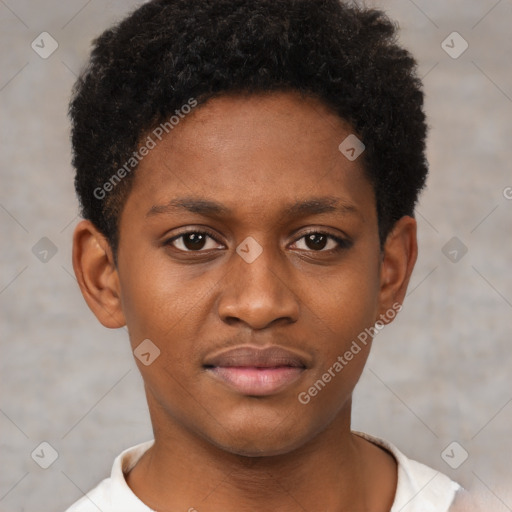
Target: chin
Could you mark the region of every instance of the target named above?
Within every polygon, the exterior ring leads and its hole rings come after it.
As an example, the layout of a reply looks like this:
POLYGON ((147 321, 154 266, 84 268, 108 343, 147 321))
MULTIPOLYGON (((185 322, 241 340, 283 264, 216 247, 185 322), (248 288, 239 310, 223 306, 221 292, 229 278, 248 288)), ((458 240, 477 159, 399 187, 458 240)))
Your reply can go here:
POLYGON ((314 431, 293 418, 285 419, 279 418, 274 415, 273 421, 261 417, 245 418, 243 422, 223 422, 224 429, 206 437, 208 441, 224 451, 236 455, 247 457, 266 457, 287 454, 301 447, 314 437, 314 431))
POLYGON ((281 442, 266 439, 262 436, 257 439, 240 438, 235 440, 231 439, 229 443, 217 443, 217 447, 224 451, 238 456, 255 458, 260 457, 270 457, 288 454, 303 445, 300 441, 294 443, 289 440, 281 442))

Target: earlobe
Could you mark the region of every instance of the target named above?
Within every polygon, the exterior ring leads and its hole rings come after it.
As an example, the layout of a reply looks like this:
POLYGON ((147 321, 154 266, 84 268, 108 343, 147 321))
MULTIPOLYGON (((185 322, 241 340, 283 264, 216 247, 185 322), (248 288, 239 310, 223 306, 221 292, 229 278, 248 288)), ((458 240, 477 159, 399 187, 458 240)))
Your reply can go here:
POLYGON ((401 305, 405 297, 408 285, 417 257, 417 225, 415 219, 409 216, 405 216, 398 220, 386 240, 384 247, 381 265, 380 280, 380 291, 379 310, 380 318, 385 324, 392 320, 385 321, 388 318, 394 318, 394 315, 385 315, 392 310, 396 310, 398 305, 401 305))
POLYGON ((104 235, 88 220, 83 220, 76 226, 73 237, 73 267, 81 291, 89 307, 101 323, 108 328, 119 328, 126 324, 121 305, 119 279, 112 252, 108 242, 104 235))

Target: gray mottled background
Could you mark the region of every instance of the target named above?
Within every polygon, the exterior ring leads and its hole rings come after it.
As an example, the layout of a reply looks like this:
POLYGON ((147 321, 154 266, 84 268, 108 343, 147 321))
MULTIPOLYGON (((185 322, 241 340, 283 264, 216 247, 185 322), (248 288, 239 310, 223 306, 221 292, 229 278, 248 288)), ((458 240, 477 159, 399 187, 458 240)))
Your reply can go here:
MULTIPOLYGON (((372 3, 389 12, 401 25, 401 41, 415 54, 424 81, 430 128, 428 155, 431 166, 429 182, 418 209, 420 254, 402 315, 379 335, 355 395, 353 428, 389 439, 407 454, 486 494, 494 512, 512 510, 511 482, 512 426, 512 271, 512 79, 512 0, 449 1, 389 0, 372 3), (454 59, 441 47, 445 38, 452 54, 461 50, 463 41, 450 33, 457 31, 470 46, 463 54, 454 59), (447 459, 453 467, 460 463, 465 450, 470 456, 455 470, 440 455, 454 440, 447 459)), ((114 457, 125 448, 151 438, 151 429, 140 377, 133 361, 125 330, 106 330, 97 322, 81 297, 71 266, 71 235, 78 218, 70 161, 69 128, 66 112, 70 89, 89 52, 90 40, 141 2, 132 1, 68 0, 0 0, 0 39, 1 177, 0 198, 1 246, 0 257, 1 367, 0 426, 1 438, 0 511, 61 511, 109 474, 114 457), (46 31, 59 43, 56 51, 44 60, 31 47, 32 41, 51 50, 50 39, 39 34, 46 31), (51 462, 51 449, 38 447, 48 441, 59 456, 47 470, 35 463, 51 462)))

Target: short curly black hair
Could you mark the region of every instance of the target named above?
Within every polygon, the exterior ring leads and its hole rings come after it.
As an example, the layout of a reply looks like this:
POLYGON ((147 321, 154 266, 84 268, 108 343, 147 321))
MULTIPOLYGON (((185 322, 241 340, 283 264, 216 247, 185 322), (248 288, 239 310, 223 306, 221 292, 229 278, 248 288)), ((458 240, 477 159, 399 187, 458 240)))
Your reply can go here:
POLYGON ((336 0, 153 0, 142 5, 126 18, 94 40, 90 60, 75 84, 69 107, 72 126, 73 165, 76 169, 75 184, 83 217, 92 221, 107 238, 115 254, 119 240, 118 221, 134 175, 126 166, 137 150, 146 135, 192 99, 200 104, 215 96, 240 92, 258 93, 292 90, 321 100, 349 124, 366 147, 363 156, 364 170, 374 188, 381 246, 397 220, 405 215, 413 216, 418 195, 425 183, 429 167, 425 155, 426 126, 421 81, 417 75, 417 63, 411 54, 397 43, 397 26, 383 11, 336 0), (112 183, 115 173, 124 165, 125 171, 116 176, 124 178, 112 183))

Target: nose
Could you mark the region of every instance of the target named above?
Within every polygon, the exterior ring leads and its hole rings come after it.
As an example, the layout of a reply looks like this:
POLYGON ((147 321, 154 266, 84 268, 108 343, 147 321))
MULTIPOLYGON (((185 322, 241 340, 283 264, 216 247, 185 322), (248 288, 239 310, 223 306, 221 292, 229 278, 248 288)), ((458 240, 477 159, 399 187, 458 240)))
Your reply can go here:
POLYGON ((297 321, 300 309, 299 298, 293 290, 293 284, 283 262, 280 262, 278 256, 270 250, 263 247, 261 254, 253 261, 249 263, 236 253, 232 257, 229 270, 223 282, 222 292, 218 304, 218 313, 222 320, 229 324, 243 323, 255 330, 264 329, 277 322, 292 323, 297 321))

